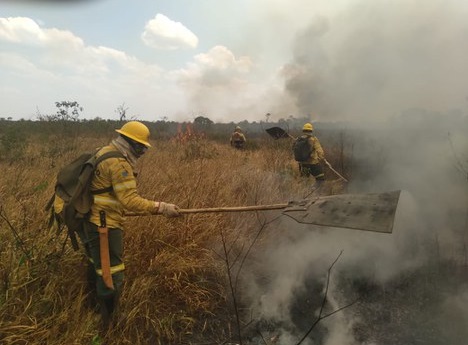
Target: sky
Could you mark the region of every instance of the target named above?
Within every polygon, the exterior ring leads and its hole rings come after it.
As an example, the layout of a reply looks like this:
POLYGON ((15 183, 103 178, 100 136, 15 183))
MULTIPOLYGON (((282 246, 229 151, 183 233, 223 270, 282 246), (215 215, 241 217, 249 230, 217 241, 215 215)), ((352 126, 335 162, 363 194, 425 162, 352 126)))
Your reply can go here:
POLYGON ((456 0, 333 0, 165 0, 84 0, 80 1, 2 0, 0 4, 0 118, 31 119, 56 112, 55 102, 76 101, 83 107, 82 118, 118 119, 118 107, 127 109, 127 115, 142 120, 190 121, 199 116, 205 116, 217 122, 261 121, 268 112, 271 120, 291 117, 309 117, 311 121, 385 121, 407 109, 420 108, 442 113, 455 109, 468 113, 468 71, 466 65, 468 30, 468 2, 456 0))

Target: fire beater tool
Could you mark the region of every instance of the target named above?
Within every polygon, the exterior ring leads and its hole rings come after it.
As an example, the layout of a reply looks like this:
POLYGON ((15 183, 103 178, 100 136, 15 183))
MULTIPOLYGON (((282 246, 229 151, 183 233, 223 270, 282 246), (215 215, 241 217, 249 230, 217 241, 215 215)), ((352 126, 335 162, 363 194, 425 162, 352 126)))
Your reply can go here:
MULTIPOLYGON (((362 194, 343 194, 324 196, 285 203, 265 205, 261 205, 230 207, 200 208, 194 209, 179 209, 180 214, 212 213, 231 212, 240 212, 274 210, 282 210, 282 214, 291 218, 300 223, 324 226, 368 231, 384 233, 392 233, 394 221, 400 194, 400 190, 387 192, 362 194)), ((131 213, 126 216, 143 216, 149 214, 139 214, 131 213)))

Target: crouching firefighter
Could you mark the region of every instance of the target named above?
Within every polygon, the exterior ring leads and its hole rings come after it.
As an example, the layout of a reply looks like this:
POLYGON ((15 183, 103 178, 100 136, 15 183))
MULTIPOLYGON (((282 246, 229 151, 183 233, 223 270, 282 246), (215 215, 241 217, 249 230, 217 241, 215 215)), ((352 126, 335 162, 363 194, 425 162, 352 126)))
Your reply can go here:
MULTIPOLYGON (((110 326, 110 322, 117 309, 124 279, 123 242, 123 226, 125 219, 124 211, 139 213, 161 214, 167 217, 176 217, 180 215, 178 206, 169 203, 154 201, 143 198, 138 194, 134 172, 138 158, 142 156, 151 146, 149 142, 150 131, 143 123, 131 120, 115 131, 120 134, 110 144, 99 149, 86 161, 92 171, 86 183, 92 200, 83 218, 82 225, 74 229, 82 243, 89 261, 88 274, 88 282, 96 293, 102 318, 102 324, 105 330, 110 326)), ((64 205, 58 205, 63 198, 57 198, 58 192, 61 188, 57 182, 54 206, 56 214, 61 208, 66 210, 67 201, 64 205)), ((70 233, 71 226, 65 221, 70 233)))

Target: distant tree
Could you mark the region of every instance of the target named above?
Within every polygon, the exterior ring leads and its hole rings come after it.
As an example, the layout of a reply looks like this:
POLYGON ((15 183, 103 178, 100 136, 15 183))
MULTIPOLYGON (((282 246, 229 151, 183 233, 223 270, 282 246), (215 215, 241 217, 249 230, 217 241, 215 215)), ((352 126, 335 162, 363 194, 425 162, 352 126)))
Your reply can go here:
POLYGON ((61 102, 55 102, 55 104, 58 110, 57 111, 56 115, 58 119, 58 120, 71 121, 79 121, 79 117, 81 112, 83 111, 83 107, 80 106, 78 102, 74 101, 63 101, 61 102))
POLYGON ((209 129, 213 124, 214 122, 208 118, 207 117, 199 116, 194 119, 194 125, 197 130, 205 131, 209 129))
POLYGON ((194 124, 200 125, 203 126, 208 126, 214 123, 213 122, 213 121, 206 117, 200 116, 199 116, 194 119, 194 124))
POLYGON ((115 112, 119 115, 119 121, 126 121, 127 117, 126 118, 127 110, 130 108, 126 107, 125 108, 125 103, 122 103, 122 105, 120 105, 116 108, 115 112))
POLYGON ((43 115, 38 112, 37 118, 41 121, 71 121, 75 122, 79 121, 80 114, 83 110, 79 103, 75 101, 63 101, 61 102, 55 102, 55 106, 57 107, 57 113, 50 115, 43 115))

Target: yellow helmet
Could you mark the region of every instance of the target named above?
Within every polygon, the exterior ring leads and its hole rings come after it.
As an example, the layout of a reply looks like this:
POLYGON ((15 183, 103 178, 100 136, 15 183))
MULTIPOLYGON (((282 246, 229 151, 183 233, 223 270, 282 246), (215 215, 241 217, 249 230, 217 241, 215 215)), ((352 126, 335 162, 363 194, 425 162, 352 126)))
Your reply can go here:
POLYGON ((313 127, 311 123, 308 123, 304 124, 304 125, 302 130, 305 131, 313 131, 313 127))
POLYGON ((124 124, 120 129, 116 129, 115 131, 131 139, 148 147, 151 147, 149 140, 150 132, 146 125, 140 122, 136 121, 131 121, 124 124))

